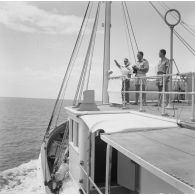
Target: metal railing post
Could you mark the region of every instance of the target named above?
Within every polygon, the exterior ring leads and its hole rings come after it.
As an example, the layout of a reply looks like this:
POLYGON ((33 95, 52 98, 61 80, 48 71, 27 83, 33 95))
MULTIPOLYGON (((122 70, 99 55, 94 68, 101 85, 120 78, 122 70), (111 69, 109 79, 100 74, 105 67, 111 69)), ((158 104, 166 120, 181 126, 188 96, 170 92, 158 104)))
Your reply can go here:
MULTIPOLYGON (((195 94, 192 94, 192 116, 191 121, 194 122, 195 122, 195 94)), ((193 71, 192 76, 192 93, 194 93, 195 91, 195 74, 193 71)))
MULTIPOLYGON (((99 188, 95 183, 92 178, 88 176, 88 174, 82 166, 80 163, 80 167, 84 174, 88 177, 89 181, 90 183, 91 181, 91 183, 95 188, 99 194, 102 194, 101 190, 99 188)), ((85 193, 86 193, 82 186, 80 184, 80 186, 85 193)))
POLYGON ((141 77, 140 79, 140 90, 139 94, 140 102, 139 111, 142 112, 143 112, 143 98, 142 100, 143 94, 142 92, 143 88, 143 82, 141 77))
POLYGON ((89 132, 88 139, 89 142, 88 147, 89 145, 88 152, 89 152, 88 155, 88 159, 87 166, 88 164, 87 169, 87 194, 91 193, 90 192, 90 181, 89 177, 91 176, 91 132, 89 132))
POLYGON ((106 159, 106 171, 105 186, 105 194, 109 194, 110 193, 111 181, 111 175, 112 159, 112 147, 108 144, 107 144, 106 159))
POLYGON ((164 73, 162 77, 163 81, 163 85, 162 92, 163 92, 162 95, 162 114, 160 115, 165 116, 165 77, 164 73))
POLYGON ((122 77, 122 108, 125 109, 126 107, 126 99, 125 101, 126 97, 125 99, 126 92, 126 88, 125 77, 122 77))
MULTIPOLYGON (((122 107, 123 109, 130 108, 126 106, 125 99, 125 95, 126 93, 131 94, 139 94, 139 98, 140 102, 139 108, 138 108, 140 112, 146 111, 144 110, 143 99, 142 101, 143 94, 161 94, 162 104, 161 115, 167 116, 166 109, 167 109, 166 104, 168 97, 166 96, 171 95, 178 94, 178 95, 182 94, 186 95, 187 94, 191 95, 192 99, 192 104, 190 116, 190 120, 195 121, 195 72, 186 72, 188 73, 176 74, 169 74, 158 76, 160 75, 154 76, 150 76, 138 77, 134 79, 140 79, 140 88, 139 90, 129 91, 125 91, 126 85, 124 76, 120 76, 110 77, 110 79, 122 79, 123 83, 123 87, 121 91, 122 97, 122 107), (167 77, 169 77, 178 76, 178 75, 182 76, 187 75, 191 75, 192 81, 192 87, 190 86, 191 87, 188 92, 184 91, 171 91, 167 90, 166 92, 166 81, 167 77), (147 91, 143 90, 143 79, 152 78, 150 77, 161 78, 161 76, 163 81, 162 91, 147 91)), ((176 109, 178 108, 173 108, 176 109)))

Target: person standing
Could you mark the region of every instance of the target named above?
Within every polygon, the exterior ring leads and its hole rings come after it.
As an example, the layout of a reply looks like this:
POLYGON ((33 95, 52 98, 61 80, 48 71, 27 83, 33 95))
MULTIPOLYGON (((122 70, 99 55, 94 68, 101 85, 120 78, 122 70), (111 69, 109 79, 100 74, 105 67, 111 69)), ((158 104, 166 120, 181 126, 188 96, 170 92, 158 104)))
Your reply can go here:
MULTIPOLYGON (((146 74, 149 70, 149 64, 147 60, 143 58, 144 54, 142 51, 139 51, 137 54, 137 58, 138 60, 134 66, 133 65, 134 72, 136 72, 135 78, 136 77, 142 77, 146 76, 146 74)), ((138 91, 140 90, 141 79, 140 78, 136 78, 135 82, 135 86, 137 92, 138 91)), ((146 79, 142 79, 142 91, 145 91, 146 81, 146 79)), ((144 92, 142 98, 143 102, 143 105, 146 105, 146 95, 144 92)), ((139 95, 139 93, 136 93, 136 97, 135 98, 136 100, 134 104, 137 105, 138 105, 139 95)))
MULTIPOLYGON (((165 49, 161 49, 159 52, 160 61, 159 62, 157 66, 157 75, 163 75, 168 74, 170 64, 169 59, 166 58, 166 51, 165 49)), ((163 77, 158 77, 156 80, 156 84, 158 88, 158 91, 161 92, 162 92, 163 86, 163 77)), ((168 77, 165 77, 165 91, 168 91, 168 81, 169 81, 168 77)), ((160 106, 162 101, 162 94, 159 94, 159 101, 157 105, 158 106, 160 106)), ((168 104, 169 95, 167 93, 166 98, 166 104, 168 104)))
POLYGON ((126 77, 125 78, 122 82, 122 87, 121 91, 122 95, 122 100, 124 101, 125 99, 125 103, 129 104, 130 100, 129 95, 129 93, 127 93, 123 94, 123 91, 129 91, 130 89, 130 81, 131 75, 133 72, 133 70, 128 59, 126 57, 124 60, 124 66, 120 65, 115 59, 114 61, 117 67, 121 70, 122 76, 126 77))

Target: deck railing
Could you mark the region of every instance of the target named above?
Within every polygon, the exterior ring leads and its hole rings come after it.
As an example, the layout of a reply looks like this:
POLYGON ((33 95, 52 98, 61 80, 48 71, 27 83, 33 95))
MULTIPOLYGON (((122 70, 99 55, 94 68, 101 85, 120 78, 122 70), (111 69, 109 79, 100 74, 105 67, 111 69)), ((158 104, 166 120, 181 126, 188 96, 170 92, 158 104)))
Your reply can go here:
MULTIPOLYGON (((126 108, 125 95, 126 94, 134 94, 139 93, 139 111, 142 112, 143 110, 143 94, 162 94, 162 105, 161 114, 164 115, 165 115, 166 106, 165 101, 166 95, 190 95, 191 97, 191 119, 194 123, 195 121, 195 72, 188 72, 188 73, 168 74, 159 75, 151 76, 136 77, 132 78, 127 78, 123 76, 111 76, 110 75, 109 80, 117 79, 123 81, 127 79, 131 81, 138 79, 139 79, 139 82, 140 86, 138 91, 125 91, 125 88, 127 87, 124 86, 121 92, 123 98, 122 99, 123 108, 126 108), (171 79, 176 82, 178 81, 178 77, 185 82, 187 78, 191 78, 191 87, 190 91, 170 91, 170 89, 169 88, 166 92, 166 79, 169 79, 169 83, 171 79), (154 80, 154 82, 158 79, 162 79, 162 91, 152 91, 142 90, 143 88, 143 82, 149 80, 154 80), (176 79, 173 78, 176 77, 176 79)), ((124 84, 125 86, 125 81, 124 84)))
MULTIPOLYGON (((99 194, 103 194, 99 187, 97 186, 93 180, 85 170, 83 166, 81 164, 80 167, 82 171, 86 176, 88 181, 90 184, 87 185, 90 185, 91 184, 99 194)), ((84 193, 89 194, 90 194, 90 186, 87 186, 87 190, 84 190, 81 184, 80 186, 81 188, 84 193)))

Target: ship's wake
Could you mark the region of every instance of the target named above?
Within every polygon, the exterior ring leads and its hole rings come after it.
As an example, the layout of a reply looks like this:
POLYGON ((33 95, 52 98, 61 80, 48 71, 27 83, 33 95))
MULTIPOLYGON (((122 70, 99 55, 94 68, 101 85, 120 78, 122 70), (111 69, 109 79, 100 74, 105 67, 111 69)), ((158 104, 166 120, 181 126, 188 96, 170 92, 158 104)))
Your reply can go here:
POLYGON ((0 173, 0 193, 25 193, 44 193, 43 189, 41 186, 40 182, 37 178, 38 171, 37 166, 38 160, 31 160, 30 162, 26 163, 14 168, 6 170, 0 173))

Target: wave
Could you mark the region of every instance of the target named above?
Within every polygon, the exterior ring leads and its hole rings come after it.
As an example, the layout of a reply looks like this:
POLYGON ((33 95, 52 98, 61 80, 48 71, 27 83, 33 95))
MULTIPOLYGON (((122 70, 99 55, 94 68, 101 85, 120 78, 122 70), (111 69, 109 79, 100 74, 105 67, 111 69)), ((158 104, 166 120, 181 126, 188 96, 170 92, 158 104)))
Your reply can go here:
POLYGON ((44 193, 43 189, 41 185, 40 180, 37 179, 38 170, 37 166, 38 160, 31 160, 30 162, 22 164, 20 166, 10 169, 4 171, 0 173, 0 193, 6 194, 9 193, 9 194, 13 193, 17 194, 30 193, 44 193))

